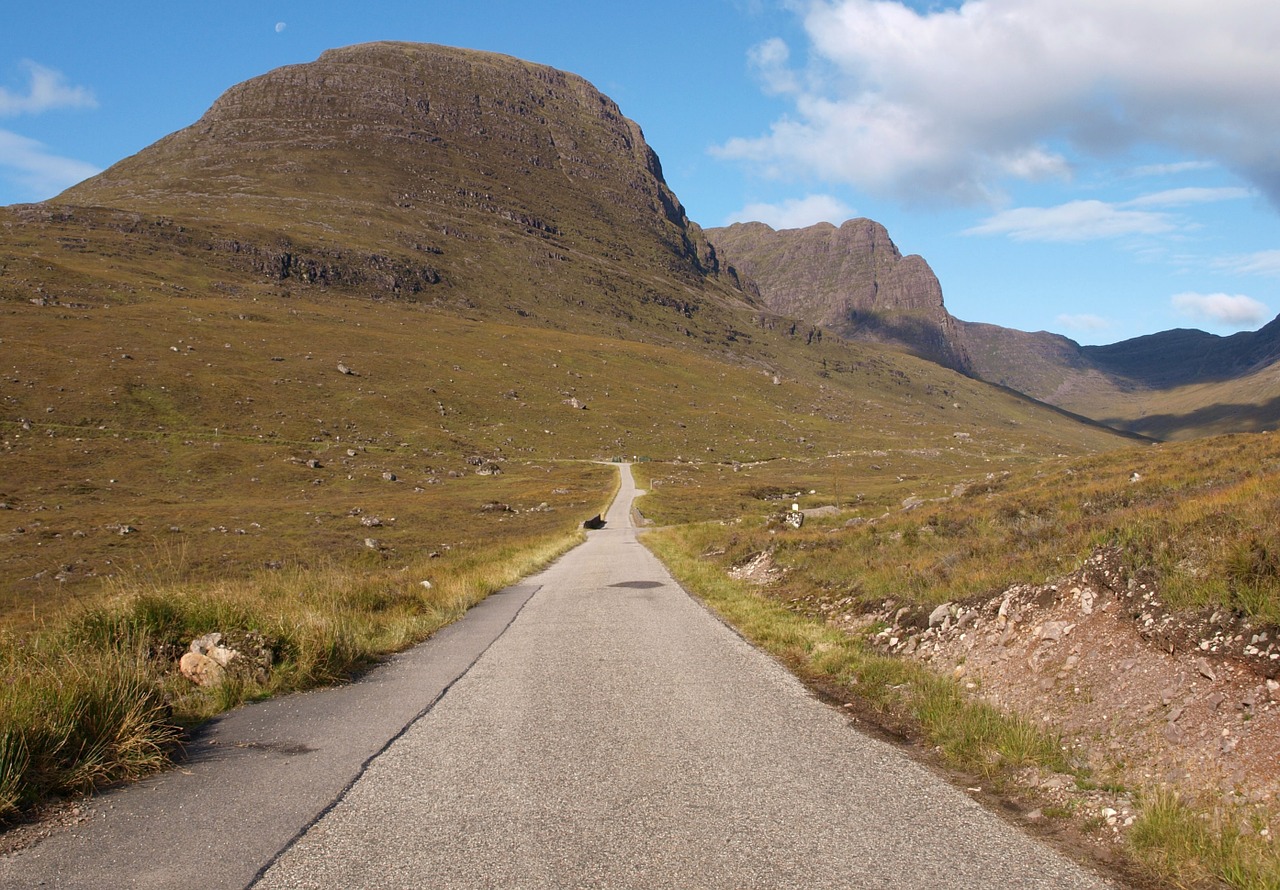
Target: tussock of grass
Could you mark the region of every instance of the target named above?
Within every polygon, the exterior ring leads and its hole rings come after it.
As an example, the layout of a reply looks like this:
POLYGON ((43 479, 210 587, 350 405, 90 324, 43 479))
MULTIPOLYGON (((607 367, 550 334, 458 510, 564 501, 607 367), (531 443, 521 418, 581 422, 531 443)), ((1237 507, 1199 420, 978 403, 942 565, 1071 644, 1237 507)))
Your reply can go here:
POLYGON ((1273 840, 1257 833, 1260 826, 1242 824, 1231 814, 1191 805, 1172 792, 1164 791, 1151 794, 1143 801, 1141 818, 1133 826, 1130 843, 1141 859, 1173 887, 1192 888, 1219 881, 1239 890, 1273 890, 1280 885, 1280 852, 1273 840))
POLYGON ((36 652, 6 649, 4 671, 9 680, 0 690, 0 818, 52 795, 76 793, 149 773, 167 761, 168 750, 177 737, 159 670, 145 654, 122 647, 102 649, 88 645, 69 650, 42 645, 36 652))
POLYGON ((0 820, 46 799, 88 791, 117 781, 139 777, 166 766, 183 727, 249 700, 339 681, 382 656, 422 640, 489 594, 544 566, 579 540, 581 532, 566 532, 536 540, 497 541, 487 552, 455 560, 447 577, 432 565, 433 586, 423 587, 426 564, 374 570, 334 564, 317 569, 265 572, 255 578, 211 584, 141 580, 120 584, 116 596, 42 632, 8 641, 0 666, 10 681, 0 687, 0 820), (176 673, 176 661, 192 639, 216 629, 229 637, 255 633, 275 652, 273 668, 264 674, 234 673, 218 687, 198 688, 176 673))

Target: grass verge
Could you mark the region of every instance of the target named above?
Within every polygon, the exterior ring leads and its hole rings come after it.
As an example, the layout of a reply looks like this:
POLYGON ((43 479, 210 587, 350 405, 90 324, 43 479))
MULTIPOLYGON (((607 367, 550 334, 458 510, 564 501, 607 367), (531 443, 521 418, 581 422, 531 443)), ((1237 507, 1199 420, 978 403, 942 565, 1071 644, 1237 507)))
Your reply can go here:
POLYGON ((26 635, 11 634, 0 648, 0 667, 8 681, 0 687, 0 819, 11 819, 52 798, 78 794, 157 771, 169 763, 184 728, 244 702, 339 681, 386 655, 422 640, 491 593, 543 567, 581 540, 581 531, 563 531, 533 540, 499 541, 486 551, 452 561, 447 577, 426 562, 395 567, 327 566, 268 572, 249 578, 210 584, 140 580, 120 583, 115 595, 45 629, 26 635), (230 662, 228 680, 215 687, 197 687, 175 671, 176 662, 192 639, 216 630, 244 656, 230 662))
MULTIPOLYGON (((1044 462, 1034 467, 966 480, 941 497, 918 497, 926 491, 909 478, 897 492, 881 491, 782 533, 766 518, 793 497, 807 507, 825 507, 820 474, 806 477, 781 462, 755 471, 750 481, 724 474, 723 481, 681 467, 686 479, 661 466, 645 467, 657 496, 646 502, 646 513, 663 517, 665 507, 708 487, 728 503, 731 496, 757 503, 735 520, 671 526, 645 538, 681 581, 751 641, 776 655, 811 686, 858 699, 882 725, 937 749, 948 766, 992 778, 997 790, 1010 768, 1031 764, 1085 778, 1062 754, 1059 741, 1035 723, 1000 712, 966 696, 955 682, 911 661, 874 653, 857 638, 826 624, 828 615, 852 616, 888 600, 917 607, 990 595, 1014 583, 1058 577, 1102 546, 1117 548, 1128 574, 1154 586, 1170 610, 1192 616, 1218 611, 1242 616, 1269 629, 1280 621, 1280 541, 1275 532, 1280 503, 1275 494, 1280 462, 1280 441, 1273 435, 1239 436, 1044 462), (767 591, 727 577, 727 569, 744 565, 766 552, 779 578, 767 591)), ((1128 840, 1131 857, 1159 886, 1280 888, 1280 853, 1256 813, 1225 808, 1218 802, 1149 792, 1128 840)))
POLYGON ((855 699, 874 710, 883 724, 910 737, 920 738, 940 753, 947 766, 1000 783, 1009 771, 1033 764, 1055 772, 1075 772, 1058 739, 1027 720, 1004 714, 986 704, 966 699, 955 682, 918 665, 874 652, 860 640, 792 610, 728 576, 716 565, 700 558, 700 554, 717 540, 723 529, 706 526, 681 526, 646 533, 644 541, 681 582, 749 640, 774 655, 810 685, 847 701, 855 699))

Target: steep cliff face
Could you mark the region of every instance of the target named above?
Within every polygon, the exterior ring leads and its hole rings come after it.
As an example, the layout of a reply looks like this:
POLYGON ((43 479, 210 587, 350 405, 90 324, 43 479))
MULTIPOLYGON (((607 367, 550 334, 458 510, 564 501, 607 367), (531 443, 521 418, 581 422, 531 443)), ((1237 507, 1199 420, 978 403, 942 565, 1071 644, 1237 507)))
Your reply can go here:
POLYGON ((315 264, 324 266, 335 250, 402 263, 427 263, 442 292, 473 307, 499 303, 516 312, 559 325, 578 315, 602 314, 628 322, 660 306, 681 327, 710 303, 739 300, 730 279, 720 280, 717 255, 664 181, 661 164, 638 127, 607 97, 577 75, 495 54, 419 44, 377 43, 327 51, 312 63, 287 66, 231 88, 195 123, 61 195, 58 202, 172 217, 192 226, 232 232, 240 250, 315 264))
POLYGON ((806 228, 779 231, 756 221, 707 231, 722 260, 757 285, 763 300, 775 311, 830 328, 846 337, 893 344, 949 367, 968 372, 969 362, 954 321, 945 309, 940 283, 924 259, 916 255, 903 257, 883 226, 869 219, 852 219, 837 227, 825 222, 806 228))

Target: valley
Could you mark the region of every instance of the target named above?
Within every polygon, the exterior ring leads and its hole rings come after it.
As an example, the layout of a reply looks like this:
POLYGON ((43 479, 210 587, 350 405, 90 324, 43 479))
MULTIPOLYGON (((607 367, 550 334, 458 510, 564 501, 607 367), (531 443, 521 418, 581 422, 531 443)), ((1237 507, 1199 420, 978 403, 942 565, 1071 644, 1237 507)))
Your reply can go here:
MULTIPOLYGON (((936 608, 954 607, 948 630, 1018 585, 1051 586, 1105 551, 1122 554, 1111 597, 1149 583, 1171 619, 1275 639, 1280 589, 1274 484, 1280 458, 1271 440, 1271 327, 1245 338, 1156 335, 1140 368, 1130 347, 1100 348, 954 320, 924 259, 900 256, 884 228, 868 220, 778 233, 761 224, 705 232, 687 217, 638 125, 582 78, 504 56, 388 42, 341 49, 235 86, 199 121, 46 203, 0 208, 0 598, 9 684, 0 698, 0 811, 17 821, 50 801, 163 768, 179 731, 242 702, 340 680, 438 630, 485 596, 549 563, 582 538, 581 523, 610 502, 614 460, 635 462, 650 542, 685 586, 822 692, 1000 795, 1018 799, 1020 773, 1124 789, 1137 827, 1118 842, 1091 812, 1056 801, 1040 814, 1155 883, 1181 871, 1197 882, 1280 873, 1268 836, 1275 789, 1236 776, 1234 761, 1182 785, 1108 759, 1109 737, 1077 735, 968 666, 960 643, 928 668, 917 663, 936 608), (210 632, 259 641, 268 668, 215 687, 197 686, 176 668, 190 641, 210 632), (1162 862, 1169 836, 1139 845, 1142 803, 1166 792, 1218 820, 1203 845, 1231 854, 1214 860, 1199 847, 1162 862), (937 735, 972 723, 1006 728, 1003 740, 937 735), (124 712, 132 720, 88 735, 86 714, 124 712), (781 528, 777 516, 794 502, 809 513, 802 530, 781 528), (920 688, 947 706, 935 720, 913 695, 920 688), (1067 743, 1094 749, 1063 759, 1067 743)), ((1170 654, 1189 682, 1206 650, 1198 639, 1170 654)), ((1273 702, 1255 697, 1250 730, 1272 719, 1273 702)), ((1214 651, 1215 666, 1244 656, 1214 651)))

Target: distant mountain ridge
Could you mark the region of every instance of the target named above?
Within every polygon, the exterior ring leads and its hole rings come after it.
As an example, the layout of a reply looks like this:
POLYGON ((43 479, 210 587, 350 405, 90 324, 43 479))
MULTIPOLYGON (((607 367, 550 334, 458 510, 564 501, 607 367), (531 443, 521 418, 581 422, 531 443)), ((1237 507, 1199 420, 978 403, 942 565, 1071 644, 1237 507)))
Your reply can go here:
POLYGON ((881 224, 858 218, 836 227, 828 223, 780 231, 758 222, 706 230, 723 261, 733 265, 757 286, 761 299, 771 308, 829 328, 849 338, 891 344, 965 374, 1013 389, 1042 401, 1123 430, 1161 438, 1179 438, 1214 433, 1271 429, 1280 423, 1280 318, 1257 331, 1222 337, 1195 330, 1172 330, 1105 346, 1083 346, 1066 337, 1046 332, 1030 333, 953 318, 944 306, 941 285, 923 257, 901 255, 881 224))

